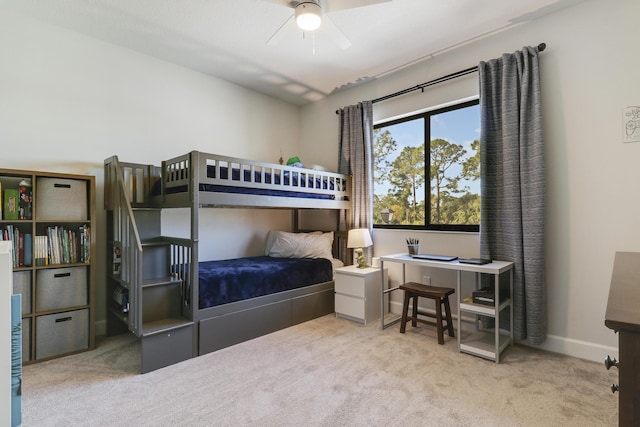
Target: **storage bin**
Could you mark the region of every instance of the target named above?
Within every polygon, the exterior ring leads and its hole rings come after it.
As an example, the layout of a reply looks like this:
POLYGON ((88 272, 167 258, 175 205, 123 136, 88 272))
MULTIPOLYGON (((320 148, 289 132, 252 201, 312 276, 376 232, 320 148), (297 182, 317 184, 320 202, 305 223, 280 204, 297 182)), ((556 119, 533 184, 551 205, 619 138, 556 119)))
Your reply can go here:
POLYGON ((88 219, 87 186, 87 182, 83 180, 52 178, 48 178, 38 177, 36 183, 36 220, 53 220, 76 220, 81 221, 88 219))
POLYGON ((88 304, 87 267, 66 267, 62 268, 41 269, 36 271, 36 306, 35 308, 37 312, 80 306, 88 304))
POLYGON ((31 314, 31 271, 20 271, 13 273, 13 294, 15 295, 19 294, 22 295, 22 314, 31 314))
POLYGON ((36 359, 42 359, 88 348, 89 313, 88 309, 83 309, 72 311, 40 316, 36 317, 36 340, 35 353, 36 359))

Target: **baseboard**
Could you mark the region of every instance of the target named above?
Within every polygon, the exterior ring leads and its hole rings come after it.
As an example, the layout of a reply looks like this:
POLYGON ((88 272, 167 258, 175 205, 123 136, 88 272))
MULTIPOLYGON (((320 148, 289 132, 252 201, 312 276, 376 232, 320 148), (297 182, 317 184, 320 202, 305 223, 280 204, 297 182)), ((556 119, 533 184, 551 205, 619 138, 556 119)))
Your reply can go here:
POLYGON ((552 335, 547 335, 546 339, 541 345, 531 345, 525 342, 518 342, 516 343, 536 348, 596 362, 603 362, 607 355, 618 358, 618 348, 569 338, 552 335))
MULTIPOLYGON (((525 342, 516 341, 516 343, 534 348, 561 354, 586 360, 597 362, 603 362, 607 355, 613 358, 619 359, 618 348, 569 338, 552 335, 547 335, 546 339, 541 345, 532 345, 525 342)), ((391 303, 391 312, 401 315, 402 310, 402 303, 393 301, 391 303)), ((465 331, 473 329, 473 325, 467 322, 469 319, 463 318, 462 326, 465 331)), ((454 313, 452 318, 456 319, 457 317, 454 313)), ((427 309, 426 311, 432 311, 427 309)))

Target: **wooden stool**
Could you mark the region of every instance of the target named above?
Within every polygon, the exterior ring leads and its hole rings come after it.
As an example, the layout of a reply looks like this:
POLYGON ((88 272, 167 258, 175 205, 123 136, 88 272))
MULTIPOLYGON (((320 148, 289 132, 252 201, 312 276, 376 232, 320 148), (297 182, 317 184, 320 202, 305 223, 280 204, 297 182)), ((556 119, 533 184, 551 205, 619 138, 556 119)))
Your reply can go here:
POLYGON ((449 300, 448 296, 456 291, 452 288, 429 286, 413 282, 409 282, 398 287, 404 290, 404 300, 400 331, 401 333, 405 333, 407 320, 411 319, 413 328, 417 326, 417 322, 419 322, 437 327, 438 343, 444 345, 444 328, 442 314, 442 306, 444 303, 447 324, 446 325, 447 330, 450 337, 455 337, 454 332, 449 300), (435 322, 418 318, 418 297, 429 298, 435 300, 436 314, 426 313, 419 313, 425 316, 431 317, 435 317, 435 322), (408 306, 410 298, 413 298, 413 311, 412 316, 408 316, 408 306))

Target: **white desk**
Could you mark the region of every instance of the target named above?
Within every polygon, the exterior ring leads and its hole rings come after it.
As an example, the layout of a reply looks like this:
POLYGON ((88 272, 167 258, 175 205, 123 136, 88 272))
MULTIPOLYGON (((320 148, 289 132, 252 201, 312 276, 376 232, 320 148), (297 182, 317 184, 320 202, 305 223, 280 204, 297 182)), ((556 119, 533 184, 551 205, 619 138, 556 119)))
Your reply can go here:
MULTIPOLYGON (((467 353, 493 360, 498 364, 500 354, 508 345, 513 344, 513 305, 510 298, 513 293, 513 262, 495 261, 489 264, 479 265, 461 263, 457 260, 449 262, 415 259, 405 253, 384 256, 380 257, 382 270, 385 262, 402 263, 402 283, 406 282, 405 271, 406 265, 452 270, 457 272, 456 300, 458 306, 457 331, 458 351, 467 353), (484 305, 461 301, 461 274, 464 271, 476 273, 476 287, 478 287, 480 274, 494 274, 495 300, 494 306, 484 305), (472 313, 475 317, 475 333, 461 341, 461 312, 472 313), (509 297, 501 301, 499 281, 500 273, 509 272, 509 297), (478 316, 490 317, 495 319, 495 326, 493 332, 485 330, 478 330, 478 316), (500 313, 509 307, 509 333, 500 330, 500 313)), ((382 318, 381 323, 382 329, 399 322, 400 317, 386 322, 384 316, 384 299, 387 294, 399 289, 399 286, 388 288, 383 280, 381 289, 382 309, 382 318)))

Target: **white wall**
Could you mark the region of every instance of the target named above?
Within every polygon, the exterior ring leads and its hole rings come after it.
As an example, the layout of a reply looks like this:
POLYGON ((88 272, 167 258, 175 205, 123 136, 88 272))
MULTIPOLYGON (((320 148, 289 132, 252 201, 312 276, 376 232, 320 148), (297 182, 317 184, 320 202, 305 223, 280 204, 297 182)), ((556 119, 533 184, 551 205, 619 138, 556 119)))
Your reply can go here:
MULTIPOLYGON (((298 154, 299 124, 299 108, 212 77, 89 38, 18 15, 2 12, 0 16, 0 140, 1 147, 0 168, 24 169, 96 175, 96 202, 98 226, 97 283, 97 332, 104 332, 105 306, 104 262, 105 234, 103 202, 103 160, 117 154, 122 161, 159 164, 161 160, 196 150, 266 161, 276 162, 281 153, 286 157, 298 154)), ((208 228, 206 237, 201 240, 204 253, 213 257, 228 257, 257 254, 262 250, 267 227, 281 228, 290 226, 290 215, 287 211, 252 210, 207 210, 201 217, 201 223, 208 228)))
MULTIPOLYGON (((640 104, 640 57, 637 44, 637 18, 640 14, 640 3, 636 0, 593 0, 443 54, 390 76, 341 93, 303 108, 302 114, 303 156, 324 156, 324 162, 336 162, 338 125, 335 110, 343 106, 389 94, 474 65, 529 45, 547 42, 547 50, 541 54, 541 70, 547 177, 545 269, 548 306, 548 337, 542 348, 599 361, 608 353, 617 354, 617 336, 604 326, 604 316, 615 251, 640 251, 640 167, 640 143, 622 144, 622 107, 640 104)), ((392 100, 374 104, 375 119, 379 120, 477 94, 477 76, 473 75, 392 100)), ((473 255, 479 253, 479 237, 475 235, 460 236, 452 233, 424 233, 421 242, 427 242, 429 250, 473 255)), ((375 254, 402 252, 405 232, 376 230, 374 234, 375 254)))

